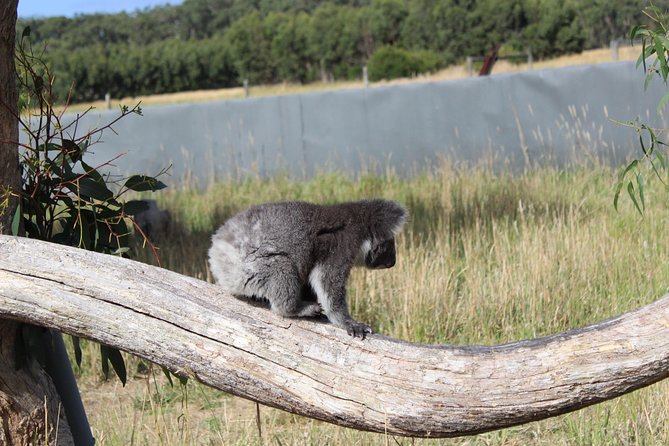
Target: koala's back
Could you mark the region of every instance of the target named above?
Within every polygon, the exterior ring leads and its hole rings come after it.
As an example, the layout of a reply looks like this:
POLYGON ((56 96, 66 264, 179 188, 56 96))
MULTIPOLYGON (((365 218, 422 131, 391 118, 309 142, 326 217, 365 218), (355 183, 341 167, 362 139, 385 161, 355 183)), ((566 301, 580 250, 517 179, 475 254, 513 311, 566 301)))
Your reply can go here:
POLYGON ((292 269, 283 272, 296 275, 299 282, 305 282, 311 267, 312 233, 310 224, 318 207, 309 203, 295 202, 265 204, 252 207, 232 217, 221 226, 213 236, 209 256, 211 270, 218 283, 233 294, 249 295, 249 283, 253 289, 261 289, 263 284, 267 279, 265 275, 277 273, 277 269, 292 269))

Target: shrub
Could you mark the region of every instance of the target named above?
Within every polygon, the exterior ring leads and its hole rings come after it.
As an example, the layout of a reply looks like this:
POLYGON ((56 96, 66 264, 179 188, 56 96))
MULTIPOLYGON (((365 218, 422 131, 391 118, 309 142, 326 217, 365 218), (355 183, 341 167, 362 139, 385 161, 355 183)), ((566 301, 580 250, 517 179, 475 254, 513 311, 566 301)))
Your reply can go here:
POLYGON ((432 71, 440 67, 442 62, 440 56, 434 52, 428 50, 418 51, 411 51, 391 46, 383 46, 376 50, 368 62, 368 71, 370 80, 375 81, 383 79, 391 79, 403 77, 407 77, 432 71))

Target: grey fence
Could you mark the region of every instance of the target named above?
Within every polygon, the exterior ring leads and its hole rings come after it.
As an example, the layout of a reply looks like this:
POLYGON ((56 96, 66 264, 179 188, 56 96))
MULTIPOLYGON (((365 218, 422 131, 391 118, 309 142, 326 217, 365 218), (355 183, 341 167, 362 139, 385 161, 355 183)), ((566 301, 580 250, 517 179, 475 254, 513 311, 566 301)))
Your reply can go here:
MULTIPOLYGON (((201 184, 219 178, 253 175, 270 175, 281 172, 299 176, 309 176, 316 172, 337 169, 355 172, 371 166, 392 167, 402 174, 431 166, 440 158, 449 158, 456 162, 478 162, 484 159, 516 168, 542 163, 568 164, 575 159, 595 157, 617 164, 638 148, 638 139, 632 130, 615 124, 609 118, 624 121, 639 117, 655 125, 665 125, 664 118, 655 114, 655 106, 666 90, 660 81, 653 82, 646 92, 643 88, 644 73, 628 61, 449 81, 406 84, 327 92, 179 105, 146 107, 143 117, 130 116, 114 126, 117 133, 106 132, 101 143, 93 147, 95 162, 100 163, 126 151, 115 163, 121 173, 137 172, 152 173, 172 163, 172 182, 188 176, 201 184)), ((88 114, 79 125, 79 129, 98 126, 118 115, 117 110, 88 114)))

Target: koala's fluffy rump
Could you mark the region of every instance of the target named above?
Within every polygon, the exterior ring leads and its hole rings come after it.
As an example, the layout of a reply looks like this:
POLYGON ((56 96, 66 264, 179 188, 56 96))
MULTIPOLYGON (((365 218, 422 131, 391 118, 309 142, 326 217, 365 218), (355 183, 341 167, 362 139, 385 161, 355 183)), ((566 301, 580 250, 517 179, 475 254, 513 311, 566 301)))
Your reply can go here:
POLYGON ((233 295, 268 299, 273 311, 283 316, 314 316, 324 312, 332 323, 345 329, 354 336, 372 332, 368 326, 355 321, 350 317, 346 303, 345 286, 352 266, 362 258, 369 267, 389 267, 395 263, 394 237, 404 224, 407 214, 404 208, 395 202, 382 200, 364 201, 325 206, 302 202, 271 203, 255 206, 230 218, 213 236, 209 256, 211 271, 220 286, 233 295), (317 299, 317 303, 302 300, 301 295, 305 286, 310 286, 317 299), (386 259, 377 264, 373 263, 380 250, 386 259))

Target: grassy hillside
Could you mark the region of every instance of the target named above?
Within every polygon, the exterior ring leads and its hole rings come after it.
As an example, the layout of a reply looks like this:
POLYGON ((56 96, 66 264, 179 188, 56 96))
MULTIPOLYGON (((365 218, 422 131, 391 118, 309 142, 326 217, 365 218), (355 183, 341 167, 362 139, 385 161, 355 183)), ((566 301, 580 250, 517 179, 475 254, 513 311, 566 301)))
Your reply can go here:
MULTIPOLYGON (((326 203, 374 196, 400 200, 411 210, 411 221, 398 241, 398 265, 387 271, 355 270, 348 285, 353 316, 384 334, 415 342, 458 344, 491 344, 541 336, 596 322, 655 300, 669 288, 669 233, 666 229, 669 214, 664 196, 652 193, 659 188, 648 187, 649 210, 642 220, 624 199, 619 213, 612 208, 612 189, 616 173, 597 165, 575 167, 568 171, 540 168, 515 176, 482 168, 460 169, 446 162, 431 171, 403 179, 389 171, 385 176, 327 174, 303 182, 281 177, 217 184, 204 191, 168 190, 157 198, 174 216, 176 225, 161 244, 162 265, 170 269, 207 280, 206 253, 211 232, 230 215, 254 203, 294 198, 326 203)), ((98 445, 193 445, 197 444, 358 445, 466 445, 669 444, 669 384, 663 382, 624 397, 557 418, 464 439, 442 440, 413 440, 359 432, 260 407, 261 439, 257 430, 255 405, 190 381, 186 387, 168 385, 159 368, 129 358, 129 385, 124 389, 115 381, 101 381, 97 351, 87 346, 79 379, 98 445)), ((139 252, 140 258, 152 262, 150 254, 139 252)))

